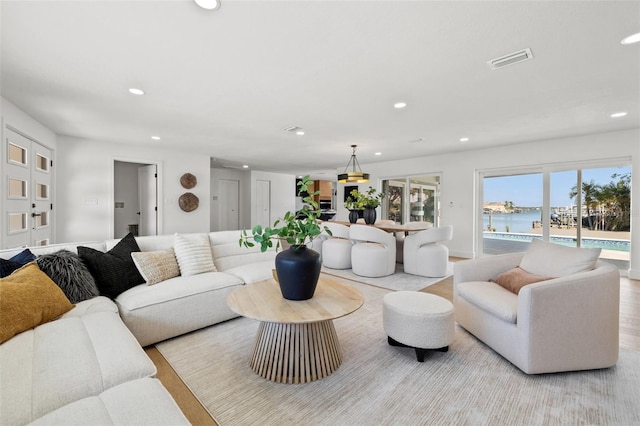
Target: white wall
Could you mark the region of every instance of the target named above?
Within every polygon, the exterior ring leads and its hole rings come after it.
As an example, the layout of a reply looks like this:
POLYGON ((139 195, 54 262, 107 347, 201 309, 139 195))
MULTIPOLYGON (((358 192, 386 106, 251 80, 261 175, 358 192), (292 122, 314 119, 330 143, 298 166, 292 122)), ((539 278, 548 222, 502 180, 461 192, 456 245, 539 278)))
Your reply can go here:
POLYGON ((128 233, 130 224, 139 224, 139 194, 137 182, 138 182, 138 169, 142 164, 116 161, 114 168, 114 203, 119 202, 125 203, 123 208, 114 208, 114 238, 122 238, 128 233))
POLYGON ((257 212, 255 211, 256 199, 256 180, 271 181, 271 193, 270 202, 271 206, 270 217, 271 226, 276 219, 283 217, 287 211, 295 212, 295 194, 296 186, 295 175, 282 174, 257 171, 251 171, 251 228, 257 224, 257 212))
POLYGON ((239 218, 240 228, 246 229, 250 228, 251 218, 251 175, 249 171, 238 170, 219 168, 211 168, 211 204, 210 227, 211 232, 220 230, 219 217, 219 203, 223 201, 218 199, 220 189, 219 184, 221 179, 235 180, 239 181, 239 218))
POLYGON ((4 98, 0 98, 0 114, 2 117, 4 125, 8 125, 28 136, 42 145, 54 151, 57 146, 57 135, 13 104, 4 98))
MULTIPOLYGON (((474 221, 477 213, 476 198, 478 182, 478 171, 482 170, 508 168, 513 169, 543 165, 552 166, 561 163, 599 161, 608 159, 631 158, 633 173, 632 198, 635 202, 632 208, 632 253, 630 277, 640 279, 640 226, 633 227, 640 219, 640 208, 636 207, 640 202, 640 129, 534 142, 480 150, 469 149, 462 152, 371 164, 362 164, 362 170, 371 174, 371 183, 359 185, 364 190, 370 185, 381 190, 381 180, 386 178, 441 173, 441 225, 449 224, 454 226, 454 236, 449 245, 451 255, 470 258, 475 256, 476 229, 474 221)), ((337 220, 347 220, 348 213, 342 202, 343 184, 338 189, 337 220)))
POLYGON ((113 239, 113 190, 114 160, 152 164, 158 164, 159 176, 159 232, 164 234, 196 232, 208 232, 210 211, 210 156, 175 150, 159 149, 152 146, 144 147, 107 143, 84 139, 60 136, 58 140, 58 185, 60 189, 58 196, 58 218, 56 222, 59 242, 66 242, 113 239), (178 197, 186 192, 192 192, 200 199, 199 208, 192 212, 186 213, 179 208, 178 197), (189 190, 184 189, 179 182, 181 176, 187 172, 192 173, 198 180, 197 186, 189 190))

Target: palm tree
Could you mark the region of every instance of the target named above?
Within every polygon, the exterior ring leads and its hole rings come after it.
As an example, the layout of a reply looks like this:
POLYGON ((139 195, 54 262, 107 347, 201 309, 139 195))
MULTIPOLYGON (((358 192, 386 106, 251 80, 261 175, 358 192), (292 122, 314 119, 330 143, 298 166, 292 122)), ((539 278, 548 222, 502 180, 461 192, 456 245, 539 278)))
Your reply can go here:
MULTIPOLYGON (((586 208, 587 214, 588 226, 590 230, 594 230, 594 226, 591 212, 598 207, 599 203, 598 199, 600 193, 602 189, 600 185, 596 184, 592 179, 590 182, 582 182, 582 196, 583 204, 586 208)), ((574 186, 571 190, 569 194, 569 198, 576 198, 578 194, 577 186, 574 186)))
POLYGON ((514 209, 514 205, 512 201, 505 201, 504 203, 505 211, 511 213, 512 213, 514 209))

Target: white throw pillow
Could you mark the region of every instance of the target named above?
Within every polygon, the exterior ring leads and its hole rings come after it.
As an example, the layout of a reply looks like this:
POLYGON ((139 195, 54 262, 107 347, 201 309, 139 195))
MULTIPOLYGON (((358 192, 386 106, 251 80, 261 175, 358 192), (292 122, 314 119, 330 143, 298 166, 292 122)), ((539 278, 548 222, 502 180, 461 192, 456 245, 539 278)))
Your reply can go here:
POLYGON ((204 234, 183 235, 175 233, 174 238, 174 246, 175 254, 179 267, 181 275, 186 276, 194 275, 206 272, 212 272, 217 270, 213 261, 208 235, 204 234))
POLYGON ((571 275, 580 272, 591 270, 594 268, 600 254, 601 248, 581 248, 569 247, 534 239, 522 259, 520 264, 520 268, 532 274, 540 275, 548 277, 559 277, 571 275))
POLYGON ((152 285, 180 275, 179 267, 177 263, 173 247, 167 250, 146 252, 132 252, 131 256, 138 270, 148 285, 152 285))

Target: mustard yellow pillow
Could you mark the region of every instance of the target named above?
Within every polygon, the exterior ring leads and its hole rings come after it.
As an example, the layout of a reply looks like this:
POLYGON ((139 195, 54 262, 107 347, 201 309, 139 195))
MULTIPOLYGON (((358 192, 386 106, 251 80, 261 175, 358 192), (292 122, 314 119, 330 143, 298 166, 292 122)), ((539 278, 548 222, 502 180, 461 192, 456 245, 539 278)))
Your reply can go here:
POLYGON ((39 268, 36 263, 29 263, 7 277, 0 279, 0 343, 7 341, 15 335, 55 319, 74 307, 58 286, 43 272, 39 268))

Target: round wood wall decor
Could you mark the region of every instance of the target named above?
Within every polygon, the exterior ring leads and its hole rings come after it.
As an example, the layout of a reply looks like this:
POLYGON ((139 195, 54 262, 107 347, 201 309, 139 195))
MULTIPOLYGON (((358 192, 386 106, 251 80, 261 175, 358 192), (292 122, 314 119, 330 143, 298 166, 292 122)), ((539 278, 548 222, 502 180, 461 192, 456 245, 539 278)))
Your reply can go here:
POLYGON ((197 184, 197 180, 196 176, 195 176, 190 173, 186 173, 181 176, 180 181, 181 185, 186 189, 190 189, 196 186, 197 184))
POLYGON ((182 210, 186 212, 190 212, 196 210, 199 205, 199 198, 192 193, 188 192, 183 194, 179 198, 179 205, 182 210))

